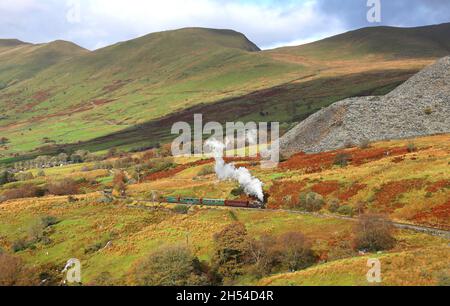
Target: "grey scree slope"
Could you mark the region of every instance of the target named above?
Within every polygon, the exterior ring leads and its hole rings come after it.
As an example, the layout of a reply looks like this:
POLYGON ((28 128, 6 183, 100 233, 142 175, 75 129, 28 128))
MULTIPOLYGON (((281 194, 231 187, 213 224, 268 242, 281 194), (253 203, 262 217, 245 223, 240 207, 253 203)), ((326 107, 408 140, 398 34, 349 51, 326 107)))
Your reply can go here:
POLYGON ((403 84, 385 96, 351 98, 337 102, 329 107, 317 112, 285 134, 280 140, 280 151, 284 158, 299 152, 314 153, 333 150, 343 148, 347 142, 358 144, 364 139, 372 141, 403 138, 446 133, 450 132, 450 57, 444 57, 415 75, 403 84))

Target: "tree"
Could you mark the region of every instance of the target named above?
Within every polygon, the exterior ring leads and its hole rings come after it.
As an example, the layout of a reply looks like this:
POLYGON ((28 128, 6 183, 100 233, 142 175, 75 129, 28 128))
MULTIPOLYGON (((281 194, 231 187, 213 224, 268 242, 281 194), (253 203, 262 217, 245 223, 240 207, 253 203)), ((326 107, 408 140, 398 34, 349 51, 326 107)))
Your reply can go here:
POLYGON ((331 199, 333 200, 330 200, 328 207, 328 209, 331 213, 335 213, 339 210, 340 206, 339 200, 335 199, 331 199))
POLYGON ((28 228, 28 238, 30 242, 39 242, 44 236, 44 231, 46 227, 44 223, 41 219, 37 219, 32 221, 28 228))
POLYGON ((145 259, 137 264, 134 270, 134 277, 135 281, 138 285, 151 286, 185 286, 206 285, 209 283, 205 271, 202 271, 198 259, 185 247, 177 246, 175 247, 165 247, 151 254, 145 259))
POLYGON ((47 185, 47 188, 50 194, 61 196, 66 195, 73 195, 78 193, 78 185, 73 179, 67 178, 64 179, 59 181, 53 182, 47 185))
POLYGON ((283 246, 282 258, 283 256, 283 264, 287 267, 289 271, 297 271, 308 267, 313 265, 316 261, 316 257, 314 253, 311 248, 311 244, 302 233, 298 232, 292 232, 284 234, 280 237, 280 241, 283 246))
POLYGON ((159 153, 161 157, 168 157, 172 156, 172 150, 171 143, 167 143, 167 144, 162 145, 160 149, 159 148, 159 153))
POLYGON ((36 285, 37 281, 30 272, 24 265, 20 258, 10 255, 6 253, 0 253, 0 286, 15 286, 32 285, 36 285))
POLYGON ((340 206, 337 211, 338 214, 348 216, 353 217, 355 211, 353 207, 348 205, 342 205, 344 206, 340 206))
POLYGON ((21 186, 16 188, 6 190, 2 195, 6 201, 7 200, 8 200, 24 198, 31 198, 44 196, 45 192, 43 189, 31 184, 25 184, 21 186))
POLYGON ((323 197, 319 194, 312 192, 308 192, 306 193, 301 193, 299 197, 299 201, 298 206, 302 209, 309 212, 313 212, 320 211, 325 204, 323 197))
POLYGON ((69 160, 69 156, 65 153, 61 153, 57 156, 56 160, 57 158, 58 163, 64 164, 69 160))
POLYGON ((0 185, 3 185, 12 182, 16 181, 15 180, 13 173, 7 170, 6 170, 1 171, 0 169, 0 185))
POLYGON ((393 236, 393 226, 390 220, 385 216, 377 214, 366 214, 360 216, 357 224, 354 230, 355 231, 354 246, 356 250, 378 251, 392 249, 395 245, 395 239, 393 236))
POLYGON ((234 222, 226 227, 221 231, 215 234, 213 238, 214 240, 214 254, 213 259, 214 267, 216 267, 218 272, 225 277, 233 279, 234 277, 242 274, 243 266, 245 264, 248 253, 248 243, 249 243, 245 226, 239 222, 234 222))
POLYGON ((253 239, 249 242, 248 251, 250 261, 254 264, 253 273, 258 277, 260 277, 271 274, 273 270, 280 262, 282 251, 279 247, 276 239, 268 235, 264 235, 258 240, 253 239))
POLYGON ((113 186, 114 190, 120 194, 121 197, 126 196, 126 191, 127 187, 126 185, 127 179, 125 173, 122 171, 117 171, 113 179, 113 186))
POLYGON ((5 137, 0 137, 0 145, 3 145, 9 143, 9 139, 5 137))
POLYGON ((15 175, 16 180, 21 181, 25 181, 34 179, 34 177, 32 173, 30 172, 22 172, 15 175))
POLYGON ((138 183, 140 183, 145 173, 144 170, 145 170, 143 165, 141 164, 137 164, 133 169, 132 175, 133 177, 137 182, 138 183))

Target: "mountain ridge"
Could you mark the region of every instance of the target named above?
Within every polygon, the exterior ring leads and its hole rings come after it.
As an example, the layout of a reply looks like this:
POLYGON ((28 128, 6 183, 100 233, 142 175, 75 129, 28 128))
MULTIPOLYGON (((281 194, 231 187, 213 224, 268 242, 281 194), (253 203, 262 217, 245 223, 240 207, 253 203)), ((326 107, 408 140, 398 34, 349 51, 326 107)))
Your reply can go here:
MULTIPOLYGON (((52 51, 31 59, 29 66, 23 64, 29 59, 20 52, 15 63, 8 57, 4 68, 0 52, 0 102, 0 133, 11 140, 3 156, 36 149, 44 145, 41 139, 48 138, 59 145, 89 141, 133 128, 139 129, 144 124, 168 117, 176 118, 179 112, 194 108, 200 112, 209 110, 217 104, 220 108, 220 120, 280 121, 284 131, 318 110, 344 98, 361 95, 387 93, 438 57, 421 53, 421 42, 413 53, 415 57, 406 56, 394 57, 387 55, 358 54, 354 56, 346 50, 348 44, 342 47, 347 53, 334 54, 334 49, 323 48, 319 44, 314 51, 309 47, 307 56, 286 53, 279 50, 262 51, 243 34, 232 30, 197 28, 185 28, 178 30, 154 33, 93 51, 81 50, 79 54, 71 54, 55 61, 52 51), (227 108, 228 103, 233 105, 234 112, 227 108)), ((166 141, 169 135, 165 132, 152 130, 142 134, 136 145, 166 141)), ((55 42, 46 47, 30 46, 21 46, 16 50, 49 50, 53 46, 71 46, 69 42, 55 42)), ((443 33, 447 33, 447 27, 443 26, 443 33)))
POLYGON ((328 60, 336 57, 343 58, 350 56, 350 52, 353 56, 382 55, 387 55, 393 58, 400 57, 414 57, 419 52, 424 55, 431 57, 443 57, 450 54, 450 40, 448 40, 450 29, 450 23, 442 23, 444 24, 416 27, 404 28, 385 26, 368 27, 350 31, 307 44, 297 46, 276 48, 278 49, 268 50, 271 52, 314 57, 323 57, 328 60), (316 52, 324 50, 327 52, 316 52))

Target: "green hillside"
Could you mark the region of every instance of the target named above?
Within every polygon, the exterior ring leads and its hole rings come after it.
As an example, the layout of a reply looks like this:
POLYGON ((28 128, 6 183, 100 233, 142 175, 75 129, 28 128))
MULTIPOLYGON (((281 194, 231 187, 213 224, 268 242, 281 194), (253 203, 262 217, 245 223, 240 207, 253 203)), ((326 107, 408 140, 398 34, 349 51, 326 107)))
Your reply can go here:
POLYGON ((64 41, 56 41, 49 43, 36 45, 22 42, 18 40, 9 39, 7 40, 0 40, 0 89, 8 85, 10 86, 21 81, 34 77, 35 75, 51 66, 73 57, 81 55, 88 51, 72 43, 64 41))
POLYGON ((203 113, 207 119, 221 121, 238 120, 280 121, 284 130, 323 107, 343 98, 359 95, 384 94, 394 88, 435 59, 448 53, 450 24, 412 29, 369 28, 347 33, 315 43, 297 47, 261 51, 242 34, 234 31, 193 28, 155 33, 90 52, 66 42, 57 42, 41 45, 32 45, 13 40, 0 40, 0 81, 4 84, 0 90, 0 137, 6 137, 11 141, 0 149, 0 160, 13 161, 19 155, 41 147, 35 154, 51 151, 64 144, 88 148, 94 151, 116 146, 128 149, 155 144, 170 139, 169 128, 174 121, 192 119, 193 112, 203 113))
POLYGON ((239 96, 262 88, 280 84, 294 77, 290 73, 302 70, 302 66, 291 67, 288 63, 280 62, 256 52, 258 48, 241 34, 233 31, 190 28, 176 31, 171 31, 152 34, 133 40, 121 43, 77 57, 49 68, 32 79, 0 91, 0 103, 3 111, 1 115, 4 119, 0 121, 0 131, 7 129, 7 136, 11 141, 12 150, 17 152, 34 148, 42 145, 42 138, 47 137, 59 143, 73 142, 90 139, 142 123, 200 103, 210 103, 226 98, 239 96))
POLYGON ((382 56, 390 59, 403 58, 431 57, 429 58, 443 57, 450 54, 450 42, 449 38, 450 30, 450 23, 440 25, 410 28, 380 27, 373 27, 365 28, 349 32, 309 44, 297 47, 287 47, 273 50, 273 52, 290 54, 323 60, 340 60, 357 57, 382 56))

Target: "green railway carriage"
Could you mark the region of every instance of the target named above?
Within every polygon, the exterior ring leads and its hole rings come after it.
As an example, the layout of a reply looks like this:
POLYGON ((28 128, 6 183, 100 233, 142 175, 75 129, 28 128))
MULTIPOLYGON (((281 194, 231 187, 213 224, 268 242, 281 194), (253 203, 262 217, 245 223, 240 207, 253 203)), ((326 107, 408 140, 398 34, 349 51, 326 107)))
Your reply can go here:
POLYGON ((197 198, 180 198, 179 202, 180 204, 193 205, 201 205, 201 199, 197 198))
POLYGON ((179 203, 179 198, 177 197, 168 197, 165 199, 167 203, 179 203))
POLYGON ((245 208, 252 208, 257 207, 261 208, 263 206, 257 205, 255 207, 255 203, 251 203, 248 201, 231 200, 217 199, 210 199, 206 198, 204 199, 200 198, 184 197, 178 197, 171 196, 163 199, 168 203, 174 204, 193 205, 218 206, 236 207, 245 208))
POLYGON ((225 206, 225 200, 215 199, 202 199, 202 203, 203 205, 212 206, 225 206))

